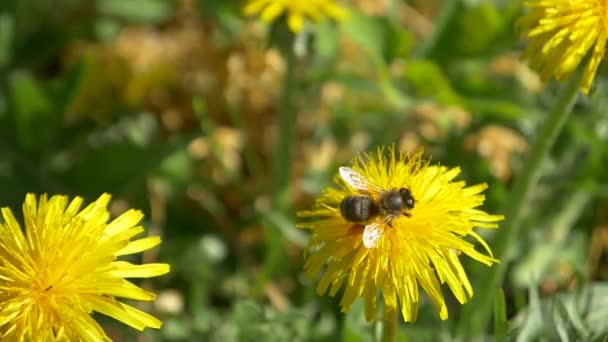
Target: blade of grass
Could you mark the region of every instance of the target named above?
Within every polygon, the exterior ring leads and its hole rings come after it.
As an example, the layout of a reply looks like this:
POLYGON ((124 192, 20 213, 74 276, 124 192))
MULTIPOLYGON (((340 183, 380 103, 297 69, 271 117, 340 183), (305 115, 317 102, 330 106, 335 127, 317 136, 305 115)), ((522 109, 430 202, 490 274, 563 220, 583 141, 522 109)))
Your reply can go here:
POLYGON ((494 304, 494 317, 495 329, 494 327, 495 341, 498 342, 502 342, 506 340, 507 328, 508 326, 506 308, 506 302, 504 292, 500 287, 496 292, 494 304))
POLYGON ((437 46, 449 25, 449 24, 458 11, 457 10, 461 2, 460 0, 448 0, 443 2, 440 13, 434 23, 434 27, 429 37, 427 37, 415 53, 415 58, 423 59, 429 56, 437 46))

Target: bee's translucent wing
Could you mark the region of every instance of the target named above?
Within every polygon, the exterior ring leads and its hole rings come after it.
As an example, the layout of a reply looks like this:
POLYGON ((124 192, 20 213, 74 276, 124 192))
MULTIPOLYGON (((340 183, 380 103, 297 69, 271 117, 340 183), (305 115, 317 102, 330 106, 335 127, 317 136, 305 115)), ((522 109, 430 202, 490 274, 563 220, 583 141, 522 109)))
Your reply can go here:
POLYGON ((342 179, 352 187, 357 190, 363 191, 367 192, 370 191, 379 192, 384 190, 370 182, 367 178, 356 171, 348 167, 339 167, 339 173, 342 179))
POLYGON ((362 239, 363 245, 367 248, 374 248, 380 238, 384 235, 385 227, 382 221, 377 221, 366 225, 363 232, 362 239))

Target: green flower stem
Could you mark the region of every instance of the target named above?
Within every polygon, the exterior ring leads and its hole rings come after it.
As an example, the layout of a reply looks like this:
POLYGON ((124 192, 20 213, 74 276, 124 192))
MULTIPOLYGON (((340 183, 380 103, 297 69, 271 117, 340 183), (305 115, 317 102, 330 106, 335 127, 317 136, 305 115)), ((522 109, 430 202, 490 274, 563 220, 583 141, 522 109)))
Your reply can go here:
POLYGON ((295 112, 293 106, 293 98, 295 82, 294 72, 296 59, 292 47, 283 49, 286 62, 286 66, 283 83, 283 90, 280 101, 279 116, 278 139, 275 148, 273 170, 273 203, 276 208, 286 209, 289 205, 289 199, 288 188, 291 160, 291 156, 295 123, 295 112))
MULTIPOLYGON (((487 277, 475 277, 481 280, 477 288, 482 289, 468 304, 463 307, 460 329, 461 336, 479 336, 488 325, 493 304, 493 298, 497 288, 501 287, 509 265, 514 257, 513 253, 521 228, 522 213, 525 207, 529 205, 529 199, 541 176, 542 165, 550 151, 557 137, 562 130, 570 114, 579 90, 582 73, 577 72, 570 80, 560 94, 557 102, 546 121, 540 125, 540 131, 521 172, 517 177, 511 193, 506 203, 505 214, 505 221, 498 230, 493 248, 495 255, 500 259, 500 263, 491 268, 487 277)), ((477 267, 476 272, 479 276, 482 270, 477 267)), ((482 273, 488 274, 488 270, 482 273)))
POLYGON ((394 312, 385 316, 383 319, 382 337, 381 342, 393 342, 397 341, 398 320, 397 313, 398 312, 394 312))
MULTIPOLYGON (((279 110, 279 123, 275 147, 273 165, 273 174, 272 201, 273 211, 283 213, 287 211, 290 205, 289 186, 289 178, 292 161, 292 148, 294 136, 296 115, 293 106, 293 99, 295 84, 295 72, 296 58, 291 44, 287 44, 282 49, 286 64, 279 110)), ((267 221, 267 225, 269 234, 269 247, 265 262, 266 270, 269 274, 273 274, 280 268, 284 261, 283 239, 280 228, 267 221)))

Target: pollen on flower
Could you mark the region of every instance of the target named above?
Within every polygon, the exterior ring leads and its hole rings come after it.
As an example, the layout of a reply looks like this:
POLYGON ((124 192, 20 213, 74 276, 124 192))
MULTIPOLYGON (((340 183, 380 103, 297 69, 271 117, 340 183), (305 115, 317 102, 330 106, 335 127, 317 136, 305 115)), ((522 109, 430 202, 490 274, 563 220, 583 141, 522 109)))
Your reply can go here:
POLYGON ((117 298, 148 301, 155 299, 155 294, 148 292, 129 282, 124 278, 145 278, 158 276, 169 272, 169 264, 149 264, 137 265, 118 260, 120 256, 138 253, 154 247, 160 243, 159 237, 148 237, 135 240, 130 239, 144 231, 139 223, 143 216, 140 211, 130 210, 110 222, 107 207, 111 195, 105 194, 81 210, 83 199, 78 196, 69 202, 67 196, 56 195, 49 198, 43 194, 38 200, 34 194, 28 194, 23 205, 23 225, 19 223, 9 208, 2 208, 2 221, 0 225, 0 322, 0 341, 53 341, 57 340, 80 341, 110 340, 90 314, 94 311, 109 316, 139 330, 146 328, 160 328, 162 323, 153 316, 121 302, 117 298))
POLYGON ((287 18, 287 23, 291 31, 295 33, 302 31, 306 20, 317 22, 326 17, 336 20, 343 20, 348 16, 347 11, 332 0, 250 0, 244 8, 244 13, 250 16, 259 15, 262 20, 267 23, 273 22, 284 13, 287 18))
POLYGON ((528 40, 528 45, 523 55, 524 59, 530 60, 531 67, 539 73, 544 82, 553 77, 559 80, 567 79, 588 55, 581 82, 581 88, 584 93, 588 93, 600 63, 605 55, 608 36, 608 2, 604 0, 532 0, 524 2, 524 6, 530 11, 518 20, 517 26, 521 28, 523 36, 528 40))
POLYGON ((366 320, 376 320, 377 308, 377 291, 382 295, 385 315, 393 315, 399 307, 404 321, 416 321, 421 289, 425 291, 435 305, 441 319, 448 319, 448 312, 441 285, 446 284, 459 302, 464 304, 473 294, 473 289, 459 258, 466 256, 489 266, 497 262, 488 245, 473 229, 478 228, 493 229, 498 227, 497 222, 505 218, 501 215, 491 215, 480 209, 485 199, 483 192, 487 187, 486 183, 466 187, 465 182, 455 180, 461 170, 432 164, 422 158, 422 153, 407 155, 390 148, 379 148, 377 153, 355 157, 350 169, 355 181, 335 175, 335 186, 327 188, 317 199, 313 209, 299 212, 299 216, 307 219, 297 225, 312 232, 305 268, 305 277, 311 279, 321 274, 317 289, 319 295, 326 293, 333 297, 343 288, 341 304, 342 312, 347 312, 359 296, 364 299, 366 320), (380 209, 363 223, 351 223, 341 214, 341 204, 346 197, 369 195, 380 209), (416 202, 413 207, 403 209, 407 215, 396 215, 387 220, 387 211, 383 211, 381 202, 388 190, 407 189, 416 202), (366 245, 364 241, 368 227, 374 227, 374 244, 366 245), (481 252, 475 245, 481 245, 481 252))

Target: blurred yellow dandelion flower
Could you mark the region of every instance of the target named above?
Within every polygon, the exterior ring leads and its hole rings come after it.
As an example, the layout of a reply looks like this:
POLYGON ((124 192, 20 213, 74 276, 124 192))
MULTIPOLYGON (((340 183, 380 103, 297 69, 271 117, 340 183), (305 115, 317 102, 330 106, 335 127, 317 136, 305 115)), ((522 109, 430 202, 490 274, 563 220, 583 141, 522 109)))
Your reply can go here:
MULTIPOLYGON (((441 284, 446 283, 459 302, 464 304, 473 294, 473 289, 459 259, 462 254, 489 266, 497 262, 486 242, 472 228, 497 228, 497 222, 505 218, 501 215, 491 215, 477 208, 485 201, 482 192, 488 187, 485 183, 466 187, 465 181, 454 181, 461 169, 430 165, 421 154, 405 155, 392 149, 379 148, 376 154, 355 157, 352 168, 342 167, 335 179, 337 186, 326 189, 317 200, 312 210, 299 212, 299 216, 308 218, 308 222, 300 223, 299 227, 311 230, 310 253, 304 266, 306 277, 310 279, 322 273, 317 289, 319 296, 328 291, 333 297, 341 288, 345 287, 340 304, 343 312, 348 312, 356 298, 363 297, 365 304, 365 316, 368 321, 376 319, 376 291, 381 291, 386 317, 393 317, 399 305, 404 321, 416 321, 420 299, 419 286, 428 294, 436 306, 441 319, 448 319, 448 310, 442 293, 441 284), (369 195, 372 200, 367 212, 373 215, 354 224, 346 204, 352 196, 365 197, 369 195), (470 237, 485 249, 485 254, 478 251, 466 237, 470 237), (396 190, 402 196, 403 202, 393 196, 396 190)), ((359 203, 359 212, 365 212, 363 204, 359 203)))
POLYGON ((306 19, 317 22, 325 17, 329 17, 338 21, 343 20, 347 17, 347 10, 336 4, 334 0, 250 0, 244 8, 244 13, 249 16, 260 15, 261 20, 267 23, 271 23, 284 13, 287 18, 288 25, 291 31, 295 33, 302 31, 306 19))
POLYGON ((23 205, 24 228, 20 225, 9 208, 1 208, 3 221, 0 225, 0 341, 106 341, 110 339, 90 314, 94 311, 109 316, 139 330, 146 328, 160 328, 162 323, 154 317, 119 301, 116 297, 146 301, 155 300, 155 295, 140 288, 125 279, 155 277, 169 272, 169 264, 150 264, 136 265, 116 259, 121 256, 142 252, 160 244, 160 237, 147 237, 132 241, 130 239, 144 230, 138 224, 143 216, 140 211, 130 210, 108 223, 110 215, 107 208, 111 195, 105 194, 80 211, 83 199, 77 196, 69 203, 67 196, 40 196, 39 201, 34 194, 28 194, 23 205))
POLYGON ((523 3, 530 11, 519 19, 517 25, 522 28, 523 35, 529 42, 523 56, 524 60, 529 58, 532 68, 539 72, 544 82, 554 77, 558 80, 567 79, 577 68, 586 55, 590 52, 590 58, 585 67, 581 83, 581 88, 584 93, 588 93, 598 67, 606 52, 606 42, 608 38, 608 1, 604 0, 531 0, 523 3))

